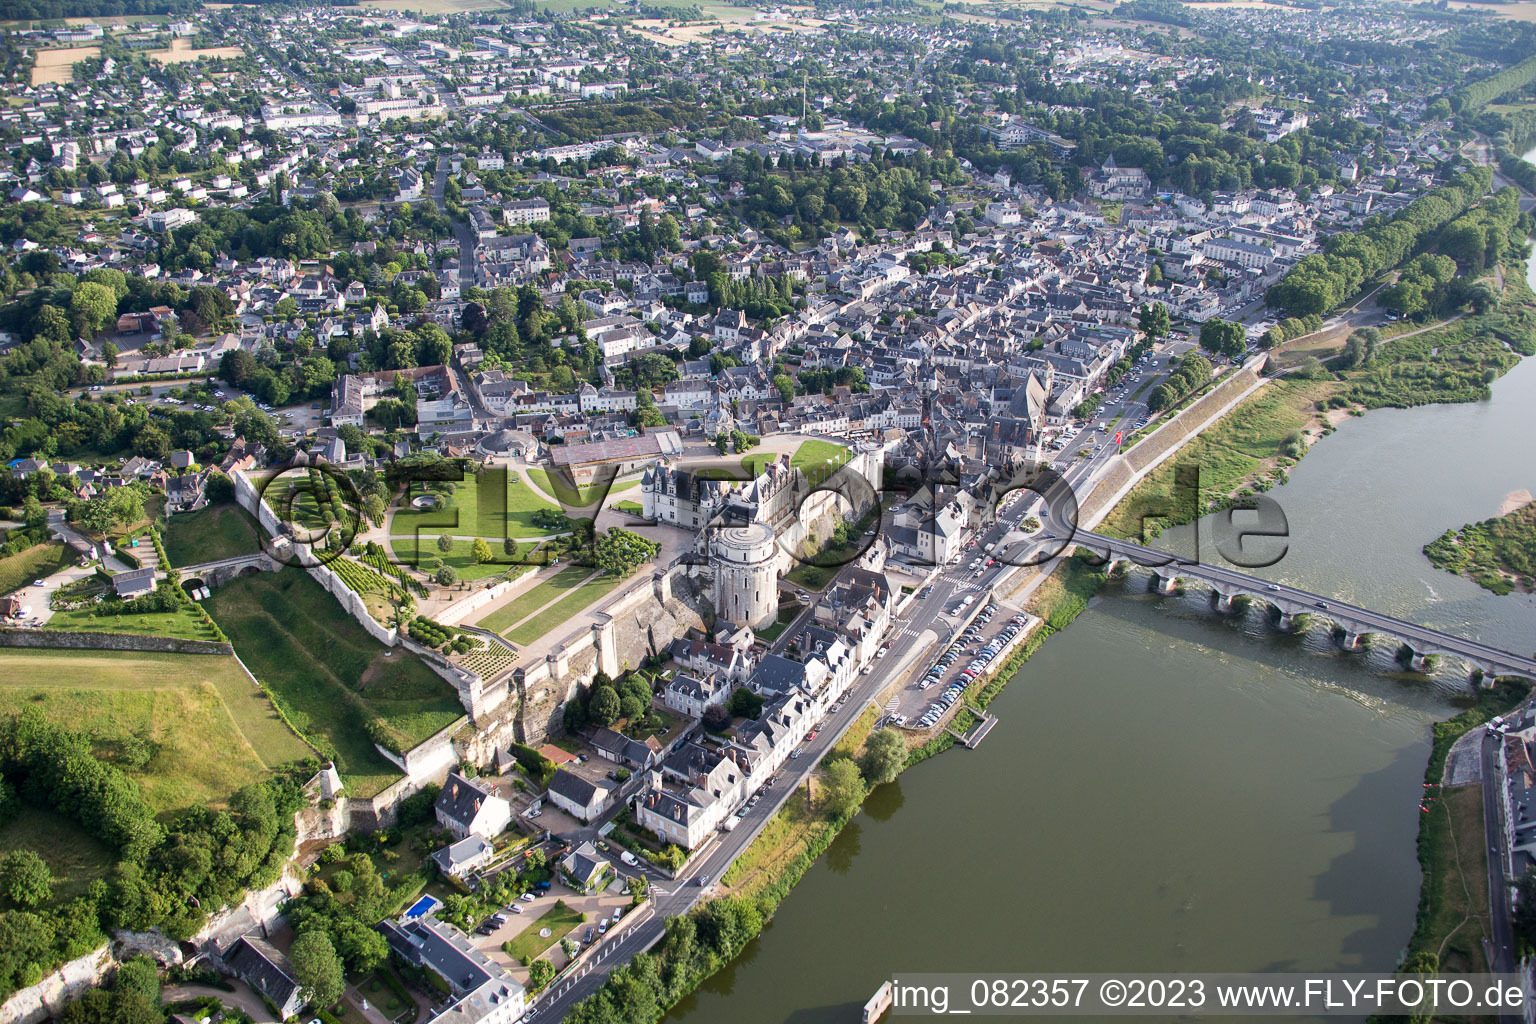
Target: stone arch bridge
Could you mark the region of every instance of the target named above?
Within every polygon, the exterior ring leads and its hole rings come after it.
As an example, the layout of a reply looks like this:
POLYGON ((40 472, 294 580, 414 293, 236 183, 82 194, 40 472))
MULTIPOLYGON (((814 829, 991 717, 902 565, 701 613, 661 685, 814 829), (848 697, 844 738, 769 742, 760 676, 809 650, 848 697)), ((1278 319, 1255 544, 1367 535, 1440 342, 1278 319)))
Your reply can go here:
POLYGON ((1111 567, 1128 561, 1152 570, 1159 593, 1170 594, 1182 580, 1196 581, 1213 591, 1219 610, 1231 611, 1234 599, 1242 596, 1267 603, 1276 612, 1280 629, 1291 629, 1298 615, 1325 617, 1333 623, 1342 646, 1353 650, 1368 633, 1394 638, 1411 652, 1411 666, 1418 671, 1427 670, 1429 656, 1454 657, 1471 667, 1473 678, 1489 686, 1498 675, 1511 675, 1536 680, 1536 659, 1506 651, 1488 644, 1234 570, 1180 559, 1176 556, 1129 541, 1080 530, 1072 536, 1072 544, 1104 557, 1111 567))

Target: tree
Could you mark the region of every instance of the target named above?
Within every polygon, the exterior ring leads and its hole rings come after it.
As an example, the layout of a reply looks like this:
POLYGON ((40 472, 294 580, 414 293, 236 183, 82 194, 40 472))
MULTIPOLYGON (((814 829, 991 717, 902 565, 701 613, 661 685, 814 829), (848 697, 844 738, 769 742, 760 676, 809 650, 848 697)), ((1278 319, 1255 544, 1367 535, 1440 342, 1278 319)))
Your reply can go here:
POLYGON ((493 557, 493 553, 487 541, 483 538, 476 538, 472 547, 472 557, 476 564, 484 564, 491 561, 493 557))
POLYGON ((774 387, 778 390, 783 401, 787 405, 792 404, 795 396, 795 388, 793 379, 787 375, 776 375, 772 380, 774 387))
POLYGON ((610 726, 621 717, 621 702, 613 686, 595 686, 588 703, 588 714, 591 721, 600 726, 610 726))
POLYGON ((10 852, 0 862, 0 894, 19 907, 32 908, 47 902, 52 894, 52 875, 46 863, 38 853, 28 849, 18 849, 10 852))
POLYGON ((438 535, 435 543, 438 550, 446 554, 453 550, 454 542, 452 537, 446 534, 438 535))
POLYGON ((726 704, 726 708, 731 715, 755 719, 760 715, 764 704, 763 698, 746 687, 738 687, 731 695, 726 704))
POLYGON ((556 972, 552 962, 541 958, 533 961, 529 966, 529 981, 528 990, 530 995, 535 994, 543 990, 553 978, 556 972))
POLYGON ((852 760, 844 759, 834 762, 826 768, 821 788, 824 808, 829 817, 836 819, 845 817, 853 813, 865 795, 865 786, 858 767, 852 760))
POLYGON ((1229 322, 1216 317, 1201 324, 1199 343, 1201 348, 1213 354, 1234 357, 1240 356, 1246 349, 1246 329, 1239 323, 1229 322))
POLYGON ((654 557, 660 549, 660 545, 634 532, 618 527, 612 527, 594 539, 594 558, 597 567, 614 576, 621 578, 629 576, 642 564, 654 557))
POLYGON ((452 586, 458 582, 458 574, 452 566, 445 565, 437 570, 435 579, 438 585, 445 587, 452 586))
POLYGON ((866 742, 865 751, 859 761, 860 773, 873 785, 880 785, 894 780, 905 764, 907 753, 907 744, 894 729, 882 729, 871 735, 866 742))
POLYGON ((317 1008, 329 1007, 337 1002, 343 993, 345 984, 343 965, 329 936, 321 930, 311 930, 298 935, 289 952, 289 959, 301 993, 308 1002, 317 1008))
POLYGON ((1138 326, 1141 331, 1154 341, 1167 334, 1170 328, 1170 318, 1165 304, 1159 302, 1154 304, 1148 304, 1142 307, 1139 316, 1138 326))
POLYGON ((117 296, 109 286, 95 282, 84 282, 77 286, 71 297, 70 310, 72 328, 78 333, 91 337, 109 323, 115 323, 117 312, 117 296))
POLYGON ((117 367, 119 352, 118 346, 111 342, 105 342, 101 348, 103 362, 110 368, 117 367))

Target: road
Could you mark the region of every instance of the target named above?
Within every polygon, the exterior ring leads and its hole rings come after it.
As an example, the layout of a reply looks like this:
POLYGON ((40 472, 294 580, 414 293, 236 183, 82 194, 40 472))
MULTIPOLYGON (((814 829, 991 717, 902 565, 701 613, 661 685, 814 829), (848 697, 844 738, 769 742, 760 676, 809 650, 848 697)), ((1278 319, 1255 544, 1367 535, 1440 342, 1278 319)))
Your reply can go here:
MULTIPOLYGON (((886 657, 873 661, 869 674, 856 677, 842 703, 842 711, 830 712, 818 727, 816 739, 803 744, 801 756, 786 761, 778 782, 761 790, 763 798, 729 833, 717 834, 673 888, 652 888, 656 916, 626 932, 575 974, 552 985, 525 1020, 539 1024, 554 1024, 577 1002, 596 992, 610 970, 649 948, 664 935, 665 919, 687 913, 702 899, 789 799, 793 799, 827 754, 868 705, 909 670, 922 665, 923 634, 931 630, 947 639, 959 618, 945 614, 952 601, 965 591, 984 592, 1015 568, 1001 563, 988 567, 979 580, 969 574, 941 573, 931 584, 928 597, 913 602, 907 613, 893 622, 886 657), (700 877, 709 880, 703 887, 695 883, 700 877)), ((1063 477, 1085 497, 1094 480, 1115 453, 1114 445, 1106 445, 1096 454, 1075 460, 1063 477)), ((985 530, 975 543, 979 546, 1001 539, 1013 526, 1003 521, 985 530)), ((787 629, 781 640, 793 634, 787 629)))
POLYGON ((1411 644, 1420 653, 1443 653, 1461 657, 1473 665, 1496 670, 1498 674, 1515 674, 1536 680, 1536 659, 1500 649, 1473 638, 1459 636, 1357 605, 1341 602, 1326 596, 1211 564, 1186 562, 1172 554, 1132 542, 1086 531, 1065 532, 1058 536, 1100 554, 1130 560, 1149 568, 1163 567, 1182 578, 1196 579, 1266 600, 1287 612, 1320 615, 1356 633, 1381 633, 1411 644))
POLYGON ((1509 838, 1503 826, 1504 817, 1499 798, 1503 781, 1497 769, 1498 751, 1503 736, 1485 728, 1480 749, 1485 828, 1490 844, 1488 863, 1488 880, 1490 896, 1492 954, 1490 966, 1495 973, 1514 972, 1516 965, 1511 920, 1512 911, 1506 867, 1510 862, 1509 838))

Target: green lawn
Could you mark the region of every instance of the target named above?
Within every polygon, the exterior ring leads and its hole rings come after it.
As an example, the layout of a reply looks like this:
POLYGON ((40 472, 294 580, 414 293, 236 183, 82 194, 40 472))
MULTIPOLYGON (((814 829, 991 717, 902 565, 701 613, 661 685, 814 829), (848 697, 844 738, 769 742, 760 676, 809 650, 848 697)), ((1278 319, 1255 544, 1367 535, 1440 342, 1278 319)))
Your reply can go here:
POLYGON ((567 565, 551 576, 541 581, 505 605, 491 612, 474 624, 481 628, 501 633, 579 584, 594 571, 589 567, 577 565, 567 565))
POLYGON ((785 574, 785 578, 792 582, 811 590, 819 591, 829 583, 835 577, 841 566, 833 567, 824 567, 811 564, 807 562, 800 562, 795 568, 785 574))
POLYGON ((0 560, 0 594, 8 593, 28 584, 34 579, 47 576, 71 564, 71 550, 61 543, 52 542, 38 545, 0 560))
POLYGON ((527 538, 544 536, 549 531, 534 524, 531 515, 540 510, 560 511, 559 506, 541 496, 518 477, 503 468, 491 468, 476 477, 467 475, 463 481, 453 482, 452 494, 442 494, 449 507, 426 510, 404 509, 394 512, 389 533, 393 536, 431 535, 445 534, 464 537, 483 537, 496 542, 506 537, 527 538))
POLYGON ((44 628, 55 630, 97 632, 213 641, 217 638, 189 609, 184 607, 172 612, 155 612, 139 614, 98 615, 90 608, 53 613, 44 628))
POLYGON ((235 789, 264 777, 269 769, 314 755, 297 736, 292 734, 233 659, 227 656, 158 654, 120 651, 79 651, 0 649, 0 714, 36 706, 57 723, 91 734, 100 755, 118 762, 138 784, 145 799, 158 812, 183 808, 197 802, 222 803, 235 789), (148 759, 121 761, 124 741, 147 745, 148 759))
POLYGON ((602 576, 578 588, 549 608, 504 634, 515 643, 528 644, 538 639, 551 630, 568 621, 581 611, 606 595, 622 581, 617 578, 602 576))
POLYGON ((584 921, 584 914, 566 905, 563 900, 558 900, 555 904, 513 939, 503 944, 503 950, 526 966, 584 921), (546 928, 550 930, 550 936, 540 936, 540 931, 546 928))
POLYGON ((51 904, 57 906, 85 893, 92 882, 106 876, 115 860, 111 851, 67 816, 56 811, 21 802, 15 816, 0 826, 0 857, 18 849, 29 849, 39 854, 47 864, 53 877, 53 898, 51 904))
POLYGON ((518 555, 510 557, 505 555, 501 540, 488 541, 492 549, 493 561, 479 565, 473 560, 473 540, 455 540, 451 551, 445 553, 439 550, 435 536, 414 535, 392 536, 387 539, 396 561, 430 573, 433 559, 442 558, 445 564, 454 568, 461 580, 476 580, 498 576, 521 565, 534 545, 530 543, 519 544, 518 555))
MULTIPOLYGON (((802 443, 791 457, 791 466, 802 470, 813 483, 817 483, 832 467, 827 466, 826 460, 830 458, 838 466, 850 453, 848 448, 834 443, 816 440, 810 440, 802 443)), ((774 453, 760 452, 745 455, 742 460, 743 467, 754 476, 775 457, 774 453)))
POLYGON ((605 491, 600 484, 590 484, 573 489, 560 480, 558 476, 542 468, 531 468, 527 470, 529 477, 545 495, 554 497, 562 503, 575 507, 583 507, 610 495, 622 492, 639 485, 640 477, 634 477, 627 480, 617 480, 605 491))
POLYGON ((644 514, 643 506, 639 503, 633 501, 626 500, 617 502, 612 506, 617 510, 622 511, 639 516, 644 514))
POLYGON ((206 604, 254 675, 273 690, 300 730, 334 750, 340 771, 354 795, 373 795, 399 777, 396 767, 374 748, 375 736, 402 752, 456 721, 463 713, 454 690, 414 655, 400 649, 388 649, 368 635, 319 584, 298 569, 239 578, 215 590, 206 604))
POLYGON ((174 566, 188 566, 253 553, 260 550, 259 527, 244 509, 231 503, 207 507, 196 512, 175 514, 170 518, 162 539, 168 560, 174 566))

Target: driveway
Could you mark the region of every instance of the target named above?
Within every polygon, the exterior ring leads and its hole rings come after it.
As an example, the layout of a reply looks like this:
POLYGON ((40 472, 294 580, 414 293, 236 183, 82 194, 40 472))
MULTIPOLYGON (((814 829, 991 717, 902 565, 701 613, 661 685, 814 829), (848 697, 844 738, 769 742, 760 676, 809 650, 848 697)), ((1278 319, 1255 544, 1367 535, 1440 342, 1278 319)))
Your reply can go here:
POLYGON ((243 982, 235 980, 233 993, 209 986, 190 984, 167 985, 162 991, 162 1002, 166 1003, 211 997, 220 1001, 224 1006, 238 1009, 249 1015, 256 1024, 268 1024, 275 1021, 274 1015, 267 1008, 263 999, 257 995, 243 982))

